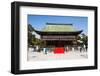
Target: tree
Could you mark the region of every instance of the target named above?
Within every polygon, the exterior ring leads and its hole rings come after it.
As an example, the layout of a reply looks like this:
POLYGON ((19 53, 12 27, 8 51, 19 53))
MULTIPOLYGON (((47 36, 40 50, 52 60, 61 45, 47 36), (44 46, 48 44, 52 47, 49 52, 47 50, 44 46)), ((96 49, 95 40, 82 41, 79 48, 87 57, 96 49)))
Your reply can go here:
POLYGON ((82 36, 78 36, 77 39, 78 41, 79 39, 82 43, 80 44, 84 44, 87 48, 88 44, 88 36, 83 33, 83 34, 80 35, 82 36))
POLYGON ((80 40, 82 40, 84 45, 87 47, 88 45, 88 36, 87 36, 84 34, 82 34, 82 39, 80 40))
POLYGON ((33 29, 32 25, 28 24, 28 46, 32 45, 32 39, 36 38, 34 37, 36 36, 32 35, 33 30, 34 32, 34 27, 33 29))

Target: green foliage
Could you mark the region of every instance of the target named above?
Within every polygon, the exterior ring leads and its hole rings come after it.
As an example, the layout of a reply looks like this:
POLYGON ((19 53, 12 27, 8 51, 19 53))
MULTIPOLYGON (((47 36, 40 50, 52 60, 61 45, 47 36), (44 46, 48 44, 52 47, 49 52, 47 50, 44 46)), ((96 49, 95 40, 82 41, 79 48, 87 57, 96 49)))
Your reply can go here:
POLYGON ((32 45, 32 38, 34 38, 36 37, 32 35, 33 28, 32 27, 29 23, 28 25, 28 46, 32 45))
POLYGON ((87 46, 88 44, 88 36, 84 34, 80 35, 82 36, 78 36, 77 40, 79 40, 83 42, 83 44, 87 46))
POLYGON ((88 43, 88 36, 87 36, 84 34, 82 34, 82 39, 81 39, 86 46, 88 43))
POLYGON ((45 45, 45 41, 42 40, 37 38, 32 38, 32 45, 41 45, 39 46, 44 45, 45 45))

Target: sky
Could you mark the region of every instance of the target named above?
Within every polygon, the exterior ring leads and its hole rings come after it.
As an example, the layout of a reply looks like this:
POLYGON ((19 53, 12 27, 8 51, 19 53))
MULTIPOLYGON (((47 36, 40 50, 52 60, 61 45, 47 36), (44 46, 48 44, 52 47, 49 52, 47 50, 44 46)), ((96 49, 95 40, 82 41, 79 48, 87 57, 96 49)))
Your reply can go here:
POLYGON ((88 17, 74 16, 60 16, 46 15, 28 15, 28 24, 31 24, 32 26, 33 27, 37 30, 42 30, 46 25, 46 23, 60 23, 69 24, 73 24, 73 27, 77 29, 78 30, 83 30, 82 34, 83 33, 87 35, 88 33, 88 17))

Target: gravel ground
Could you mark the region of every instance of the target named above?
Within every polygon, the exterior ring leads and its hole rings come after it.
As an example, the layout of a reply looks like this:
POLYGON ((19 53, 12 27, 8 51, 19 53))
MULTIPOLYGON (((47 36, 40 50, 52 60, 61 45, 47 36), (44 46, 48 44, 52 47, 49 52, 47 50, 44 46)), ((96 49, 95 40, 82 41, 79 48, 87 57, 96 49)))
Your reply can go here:
POLYGON ((71 51, 66 52, 63 54, 54 54, 52 51, 50 54, 50 52, 46 54, 45 54, 42 52, 34 52, 30 49, 28 52, 28 61, 38 61, 43 60, 41 61, 46 60, 56 60, 69 59, 84 59, 88 58, 87 52, 71 51))

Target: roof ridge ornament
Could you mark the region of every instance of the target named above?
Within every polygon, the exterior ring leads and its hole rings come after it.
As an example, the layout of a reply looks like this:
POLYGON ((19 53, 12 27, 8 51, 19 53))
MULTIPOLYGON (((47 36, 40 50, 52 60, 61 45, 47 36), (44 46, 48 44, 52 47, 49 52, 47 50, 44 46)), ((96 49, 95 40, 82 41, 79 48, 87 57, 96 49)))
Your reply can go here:
POLYGON ((72 25, 74 24, 68 23, 46 23, 46 25, 72 25))

